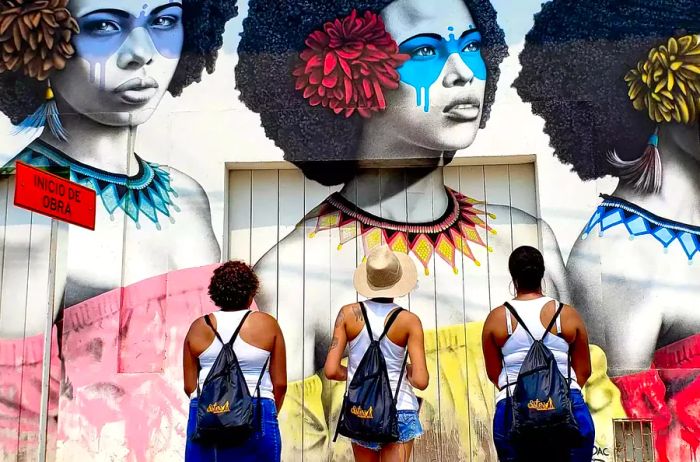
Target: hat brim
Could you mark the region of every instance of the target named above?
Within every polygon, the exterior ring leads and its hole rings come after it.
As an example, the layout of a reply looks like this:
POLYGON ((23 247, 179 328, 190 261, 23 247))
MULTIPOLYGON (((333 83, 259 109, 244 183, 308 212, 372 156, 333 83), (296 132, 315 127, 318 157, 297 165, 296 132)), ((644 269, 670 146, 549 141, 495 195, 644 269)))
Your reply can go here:
POLYGON ((377 288, 371 286, 368 281, 367 276, 367 263, 365 259, 355 270, 353 280, 356 291, 361 295, 367 298, 396 298, 401 297, 409 293, 417 285, 417 268, 410 256, 400 252, 394 252, 398 259, 402 270, 402 276, 396 283, 389 287, 377 288))

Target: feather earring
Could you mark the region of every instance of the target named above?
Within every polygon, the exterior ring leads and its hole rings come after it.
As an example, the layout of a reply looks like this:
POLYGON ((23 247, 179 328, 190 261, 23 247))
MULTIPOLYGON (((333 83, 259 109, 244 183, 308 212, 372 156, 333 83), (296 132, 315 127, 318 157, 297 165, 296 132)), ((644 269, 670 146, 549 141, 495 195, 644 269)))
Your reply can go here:
POLYGON ((15 129, 14 134, 22 133, 27 130, 43 127, 48 127, 54 137, 63 141, 67 141, 67 133, 60 120, 60 116, 53 91, 49 81, 45 93, 45 101, 36 111, 21 122, 15 129))
POLYGON ((642 156, 634 160, 628 161, 621 159, 614 150, 608 154, 608 162, 619 171, 621 179, 632 186, 635 190, 646 193, 659 193, 662 186, 662 166, 660 154, 658 147, 659 139, 658 126, 649 139, 648 144, 642 156))

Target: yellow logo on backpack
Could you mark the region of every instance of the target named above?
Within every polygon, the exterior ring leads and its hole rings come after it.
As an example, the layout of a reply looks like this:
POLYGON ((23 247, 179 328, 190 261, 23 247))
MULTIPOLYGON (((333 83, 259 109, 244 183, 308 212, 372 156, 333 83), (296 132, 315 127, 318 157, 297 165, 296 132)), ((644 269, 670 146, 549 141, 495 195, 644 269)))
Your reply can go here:
POLYGON ((216 403, 211 404, 207 407, 207 411, 208 413, 219 414, 230 412, 230 406, 228 401, 227 401, 222 405, 220 405, 216 403))
POLYGON ((532 410, 539 411, 549 411, 556 410, 551 396, 547 402, 543 402, 538 399, 532 400, 528 403, 528 408, 532 410))
POLYGON ((361 419, 373 419, 373 409, 370 405, 369 409, 365 410, 364 410, 358 406, 353 406, 351 409, 351 413, 361 419))

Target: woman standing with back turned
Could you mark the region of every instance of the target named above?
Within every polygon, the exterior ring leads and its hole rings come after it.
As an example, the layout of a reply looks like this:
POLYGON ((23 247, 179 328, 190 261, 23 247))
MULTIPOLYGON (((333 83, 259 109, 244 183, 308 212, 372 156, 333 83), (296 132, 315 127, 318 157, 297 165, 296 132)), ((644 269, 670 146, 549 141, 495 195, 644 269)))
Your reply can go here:
POLYGON ((239 261, 228 261, 215 270, 209 286, 209 294, 212 300, 221 310, 197 319, 192 324, 185 340, 183 361, 185 394, 193 397, 190 404, 185 462, 198 462, 234 461, 239 462, 280 462, 281 440, 277 415, 283 403, 287 387, 285 342, 278 323, 272 316, 261 312, 251 312, 250 307, 259 287, 258 278, 249 265, 239 261), (240 332, 232 345, 256 409, 261 409, 260 424, 248 441, 240 446, 225 448, 208 447, 191 440, 196 428, 198 400, 196 390, 201 388, 222 347, 220 339, 225 342, 230 341, 240 324, 240 332), (269 360, 269 371, 262 372, 269 360), (260 403, 256 403, 258 386, 260 403), (209 318, 210 326, 205 318, 209 318))
MULTIPOLYGON (((336 321, 330 349, 324 367, 325 375, 331 380, 350 382, 371 342, 370 334, 378 338, 391 314, 400 308, 393 300, 409 293, 417 284, 417 273, 415 265, 407 254, 392 251, 388 246, 384 245, 374 249, 365 261, 355 270, 354 285, 359 294, 369 298, 363 302, 350 304, 341 308, 336 321), (348 345, 348 367, 343 366, 340 362, 348 345), (365 323, 366 318, 370 322, 369 330, 365 323)), ((422 435, 423 430, 418 417, 419 405, 413 387, 423 390, 427 388, 429 379, 426 363, 423 328, 419 318, 413 313, 401 310, 392 325, 386 324, 389 328, 384 339, 380 343, 381 351, 385 359, 392 393, 396 398, 399 440, 395 443, 385 444, 352 440, 352 447, 357 462, 407 462, 411 455, 414 439, 422 435), (406 352, 410 361, 404 371, 403 367, 406 352), (400 392, 396 392, 400 382, 400 392)))
POLYGON ((488 377, 498 388, 496 412, 494 418, 494 441, 500 462, 542 460, 561 462, 590 462, 593 453, 594 429, 592 418, 581 392, 591 373, 591 362, 588 342, 588 334, 583 320, 573 307, 565 305, 556 319, 559 303, 543 294, 542 286, 545 270, 542 254, 534 247, 522 246, 513 251, 509 259, 509 268, 516 294, 514 299, 508 302, 518 314, 527 328, 522 328, 504 304, 492 310, 485 322, 482 342, 488 377), (513 420, 511 396, 520 371, 533 342, 526 329, 537 339, 544 339, 544 345, 551 351, 562 375, 570 378, 570 398, 573 414, 578 424, 581 438, 580 443, 573 447, 555 446, 558 441, 549 441, 546 447, 537 447, 535 455, 513 445, 511 439, 511 425, 513 420), (544 337, 547 324, 552 326, 549 334, 544 337))

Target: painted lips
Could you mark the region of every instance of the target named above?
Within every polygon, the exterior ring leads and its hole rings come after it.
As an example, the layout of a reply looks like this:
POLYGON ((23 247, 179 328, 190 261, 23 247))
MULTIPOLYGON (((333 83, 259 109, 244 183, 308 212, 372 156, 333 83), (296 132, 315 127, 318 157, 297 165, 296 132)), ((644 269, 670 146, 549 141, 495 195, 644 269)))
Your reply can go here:
POLYGON ((464 122, 476 120, 479 116, 480 112, 480 103, 477 99, 471 98, 464 99, 461 99, 454 102, 446 107, 443 112, 448 117, 455 120, 464 122))
POLYGON ((156 93, 158 88, 158 84, 153 78, 148 77, 146 78, 134 78, 120 85, 114 89, 114 93, 118 95, 124 103, 137 105, 147 103, 156 93))

